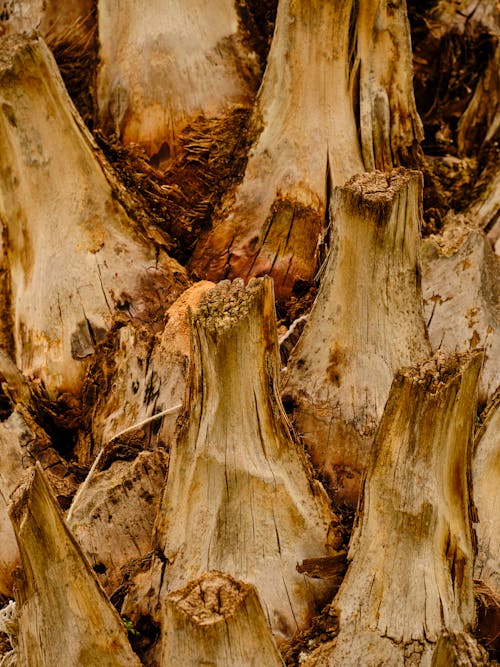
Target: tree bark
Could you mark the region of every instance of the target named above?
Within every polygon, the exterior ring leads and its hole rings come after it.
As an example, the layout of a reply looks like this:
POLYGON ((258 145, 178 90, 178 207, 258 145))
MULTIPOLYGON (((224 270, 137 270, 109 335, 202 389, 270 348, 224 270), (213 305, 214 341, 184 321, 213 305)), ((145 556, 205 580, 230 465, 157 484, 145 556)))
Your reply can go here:
POLYGON ((374 433, 382 414, 394 374, 403 366, 429 356, 430 350, 422 314, 419 247, 421 182, 418 172, 399 170, 389 174, 375 173, 354 178, 345 186, 334 191, 332 200, 333 244, 323 272, 321 287, 303 333, 288 362, 283 391, 287 403, 293 406, 294 419, 315 464, 330 481, 336 499, 356 506, 360 482, 374 433))
POLYGON ((340 631, 332 646, 320 649, 304 665, 395 665, 409 664, 430 665, 436 644, 444 632, 469 632, 474 625, 473 572, 474 553, 469 492, 475 401, 482 354, 477 352, 467 356, 445 360, 439 355, 424 363, 404 370, 396 375, 375 441, 349 550, 350 567, 329 612, 339 617, 340 631))
POLYGON ((479 401, 484 407, 500 384, 500 298, 500 258, 496 256, 488 240, 481 231, 450 222, 442 234, 425 240, 422 247, 422 289, 424 301, 424 310, 432 347, 447 352, 462 352, 482 347, 485 352, 484 362, 479 385, 479 401))
POLYGON ((214 280, 270 274, 274 279, 277 298, 284 299, 291 294, 296 284, 312 281, 317 268, 318 248, 328 210, 330 189, 366 169, 390 169, 416 150, 422 134, 413 96, 410 62, 411 56, 407 15, 404 2, 396 7, 394 3, 344 0, 337 3, 284 0, 279 3, 275 32, 264 77, 254 111, 252 124, 260 134, 251 151, 243 181, 227 198, 213 230, 197 244, 191 265, 195 274, 214 280), (333 33, 336 37, 335 47, 330 43, 333 33))

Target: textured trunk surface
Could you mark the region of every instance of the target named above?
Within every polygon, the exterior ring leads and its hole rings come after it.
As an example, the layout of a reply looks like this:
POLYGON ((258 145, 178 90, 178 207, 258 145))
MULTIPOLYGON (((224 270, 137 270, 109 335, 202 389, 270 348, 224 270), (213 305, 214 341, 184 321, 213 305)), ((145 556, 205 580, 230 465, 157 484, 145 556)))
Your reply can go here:
POLYGON ((129 666, 139 667, 140 662, 131 649, 123 623, 98 584, 96 577, 64 522, 62 515, 44 477, 41 467, 37 465, 33 470, 26 484, 18 490, 9 510, 19 546, 24 573, 18 584, 17 598, 18 612, 18 666, 23 667, 52 667, 56 665, 77 665, 84 667, 99 665, 104 667, 129 666))
POLYGON ((424 300, 424 310, 432 347, 447 352, 462 352, 482 347, 486 351, 480 380, 479 401, 484 406, 500 384, 500 259, 494 252, 489 241, 482 232, 451 223, 445 230, 444 234, 424 241, 422 256, 422 288, 424 300))
POLYGON ((126 143, 140 143, 156 165, 163 167, 179 150, 178 139, 183 129, 198 115, 219 119, 237 105, 251 105, 257 84, 259 66, 256 54, 249 49, 240 25, 237 2, 233 0, 216 0, 210 3, 210 12, 201 0, 184 0, 165 3, 154 0, 139 3, 131 0, 117 4, 112 0, 100 0, 98 4, 99 22, 100 59, 97 90, 100 124, 106 131, 115 133, 126 143))
POLYGON ((494 0, 215 0, 211 1, 7 0, 0 2, 0 606, 0 667, 74 667, 78 665, 357 667, 479 667, 490 658, 500 656, 499 421, 500 294, 499 135, 500 10, 494 0))
POLYGON ((444 360, 438 356, 420 365, 403 370, 395 378, 375 441, 349 551, 351 562, 342 586, 332 604, 331 613, 339 617, 340 632, 330 649, 323 648, 309 658, 306 665, 430 665, 435 646, 443 632, 467 632, 472 628, 475 618, 473 591, 473 549, 469 494, 475 402, 482 355, 476 352, 467 357, 444 360))
POLYGON ((312 281, 317 268, 318 249, 328 211, 328 199, 332 185, 343 185, 350 177, 367 169, 388 169, 401 163, 401 158, 416 149, 422 134, 413 96, 408 21, 404 3, 396 7, 394 3, 344 0, 336 3, 284 0, 279 3, 275 32, 264 77, 254 112, 253 125, 260 133, 251 151, 243 182, 228 198, 214 230, 198 243, 191 266, 198 275, 214 280, 270 274, 274 279, 277 298, 288 297, 296 284, 312 281), (336 35, 335 49, 326 50, 332 34, 336 35))
POLYGON ((477 438, 472 470, 474 501, 477 511, 478 522, 475 527, 477 535, 478 547, 474 573, 475 578, 487 584, 496 594, 500 601, 500 445, 500 391, 493 400, 477 438))
POLYGON ((396 170, 387 175, 379 172, 354 178, 345 186, 334 191, 332 201, 333 246, 323 271, 320 290, 301 337, 288 362, 283 391, 287 403, 293 406, 294 419, 316 465, 328 478, 337 499, 356 505, 360 482, 374 433, 382 414, 395 372, 412 361, 425 359, 430 353, 422 312, 419 247, 421 182, 418 172, 396 170))
POLYGON ((309 579, 295 568, 303 559, 325 557, 333 554, 332 514, 323 487, 311 478, 303 455, 292 436, 278 395, 278 354, 272 285, 270 279, 261 279, 245 289, 240 281, 222 283, 204 297, 193 317, 192 364, 182 428, 171 454, 169 473, 156 530, 156 543, 166 560, 161 598, 187 584, 208 570, 216 569, 253 584, 257 589, 269 622, 277 639, 289 638, 300 628, 304 627, 327 599, 332 587, 327 581, 309 579))
POLYGON ((17 364, 24 373, 41 378, 52 396, 64 391, 78 392, 86 368, 85 359, 94 353, 96 344, 103 340, 119 310, 130 317, 148 321, 152 327, 186 282, 184 270, 148 239, 127 213, 124 202, 120 202, 118 186, 71 102, 50 52, 41 40, 15 36, 3 39, 0 45, 0 90, 3 100, 0 112, 0 218, 4 226, 7 270, 10 280, 10 310, 4 306, 2 317, 14 323, 11 331, 17 364))
POLYGON ((166 599, 161 667, 196 667, 207 664, 223 667, 252 667, 278 667, 283 664, 270 630, 255 588, 215 570, 204 575, 181 590, 170 594, 166 599))

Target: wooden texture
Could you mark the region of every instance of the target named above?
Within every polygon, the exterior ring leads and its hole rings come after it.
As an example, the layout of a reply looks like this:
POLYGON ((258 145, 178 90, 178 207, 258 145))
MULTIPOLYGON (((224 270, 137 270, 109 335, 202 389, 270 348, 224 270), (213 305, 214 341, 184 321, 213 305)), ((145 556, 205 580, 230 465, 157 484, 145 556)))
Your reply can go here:
POLYGON ((201 665, 216 665, 220 667, 278 667, 283 664, 279 654, 254 586, 237 581, 221 572, 212 571, 203 575, 183 589, 170 594, 165 601, 163 644, 161 667, 197 667, 201 665))
POLYGON ((118 4, 112 0, 99 0, 98 8, 100 50, 97 92, 100 124, 106 131, 116 133, 126 145, 131 142, 141 144, 149 156, 155 157, 161 167, 177 154, 179 134, 198 114, 211 118, 220 118, 236 105, 251 103, 257 84, 259 65, 256 54, 248 48, 239 22, 238 3, 233 0, 212 0, 209 11, 202 0, 177 0, 166 3, 154 0, 138 3, 132 0, 118 4))
POLYGON ((145 448, 160 447, 169 448, 175 436, 177 419, 184 399, 190 354, 190 336, 189 309, 195 308, 205 292, 214 286, 212 282, 202 281, 185 290, 167 311, 165 327, 161 333, 155 334, 147 327, 130 324, 119 329, 112 353, 112 368, 110 373, 97 388, 98 399, 93 409, 91 429, 94 457, 101 446, 109 442, 127 437, 136 441, 140 440, 145 448), (167 410, 172 410, 163 417, 142 423, 167 410))
POLYGON ((43 37, 63 37, 74 28, 75 24, 86 22, 90 23, 90 16, 93 6, 93 0, 66 0, 62 3, 57 0, 12 0, 3 3, 3 11, 0 20, 0 34, 22 33, 30 33, 36 29, 43 37))
POLYGON ((191 265, 197 275, 214 280, 270 274, 274 277, 276 296, 281 299, 288 297, 296 284, 312 281, 317 269, 318 247, 328 213, 330 190, 365 170, 390 169, 417 151, 423 133, 413 97, 409 30, 405 4, 344 0, 335 3, 283 0, 279 3, 275 30, 265 74, 254 111, 253 125, 261 131, 251 151, 242 183, 229 195, 213 230, 198 243, 191 265))
POLYGON ((125 201, 132 209, 132 202, 120 190, 67 94, 54 61, 42 40, 12 36, 0 42, 0 90, 3 102, 0 108, 0 216, 8 242, 4 248, 11 283, 10 315, 14 324, 12 333, 17 364, 23 372, 41 377, 52 397, 61 391, 79 391, 86 358, 94 353, 96 345, 103 340, 119 310, 127 317, 149 322, 151 327, 186 284, 185 271, 148 238, 126 212, 125 201))
POLYGON ((424 311, 433 348, 448 352, 464 352, 471 349, 484 348, 485 358, 480 380, 479 400, 483 406, 500 385, 500 262, 488 240, 481 231, 451 223, 439 237, 433 237, 424 241, 422 255, 422 288, 424 300, 424 311))
POLYGON ((352 66, 359 88, 359 130, 364 166, 367 171, 376 169, 386 171, 401 165, 416 165, 419 152, 419 145, 423 138, 423 128, 416 108, 413 90, 413 74, 410 30, 405 1, 393 2, 386 0, 360 0, 355 5, 359 9, 354 28, 355 36, 350 57, 354 62, 352 66))
POLYGON ((192 363, 183 426, 171 452, 169 473, 156 530, 156 547, 164 553, 165 563, 161 599, 207 571, 217 569, 256 587, 267 618, 278 641, 289 637, 307 624, 324 603, 333 583, 309 578, 297 571, 296 566, 304 559, 329 555, 335 535, 330 527, 333 517, 323 487, 311 478, 306 462, 290 431, 278 394, 278 352, 272 283, 268 277, 251 283, 245 290, 241 281, 221 283, 206 295, 193 316, 192 363))
POLYGON ((81 490, 77 493, 68 513, 67 520, 68 525, 90 564, 98 574, 100 582, 108 595, 112 594, 123 581, 123 568, 131 561, 143 559, 152 549, 152 535, 154 523, 160 502, 168 467, 168 456, 163 449, 139 452, 129 447, 117 445, 105 449, 100 459, 102 464, 93 468, 81 490), (110 458, 112 462, 106 465, 106 458, 110 458))
POLYGON ((476 352, 467 356, 445 359, 439 355, 424 363, 401 371, 395 377, 374 445, 349 549, 350 566, 329 612, 338 616, 340 629, 339 634, 329 649, 319 649, 316 662, 314 653, 304 665, 393 666, 405 664, 430 665, 435 646, 444 632, 470 632, 475 620, 473 589, 473 562, 474 556, 469 489, 477 382, 481 366, 481 353, 476 352))
POLYGON ((472 473, 474 496, 474 501, 477 511, 478 522, 475 528, 477 536, 478 548, 474 569, 475 578, 480 580, 492 589, 500 600, 500 444, 500 391, 497 391, 476 439, 476 445, 473 462, 472 473))
POLYGON ((320 290, 301 337, 290 357, 283 385, 283 395, 293 410, 294 420, 315 464, 328 478, 337 499, 356 505, 360 481, 374 433, 382 414, 395 372, 405 365, 426 358, 430 352, 423 319, 420 286, 420 211, 421 181, 418 172, 395 170, 389 174, 373 173, 354 178, 345 186, 334 191, 332 200, 333 244, 322 275, 320 290))
POLYGON ((124 625, 99 585, 93 572, 63 520, 62 515, 44 477, 39 464, 31 472, 25 486, 19 489, 9 510, 19 546, 23 569, 23 578, 18 583, 17 599, 19 631, 18 664, 27 667, 52 667, 56 665, 77 665, 84 667, 99 665, 105 667, 128 666, 139 667, 140 662, 130 647, 124 625))
POLYGON ((26 410, 21 405, 5 420, 0 423, 0 551, 0 596, 13 597, 13 570, 19 563, 19 553, 15 536, 8 513, 8 508, 12 495, 23 480, 26 471, 38 461, 45 470, 51 485, 60 500, 65 502, 74 492, 76 485, 74 480, 68 472, 68 466, 54 449, 46 434, 30 417, 26 410))

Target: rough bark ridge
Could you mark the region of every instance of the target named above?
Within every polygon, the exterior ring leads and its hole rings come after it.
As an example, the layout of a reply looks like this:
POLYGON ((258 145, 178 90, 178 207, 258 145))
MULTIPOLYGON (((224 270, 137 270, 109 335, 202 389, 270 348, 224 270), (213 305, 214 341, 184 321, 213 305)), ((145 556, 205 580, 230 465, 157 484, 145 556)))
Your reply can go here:
POLYGON ((156 165, 163 167, 179 152, 178 138, 183 128, 196 116, 221 117, 237 104, 250 105, 257 83, 259 65, 256 54, 247 49, 239 26, 238 3, 233 0, 216 0, 210 3, 210 12, 201 0, 184 0, 165 3, 154 0, 138 3, 132 1, 117 3, 112 0, 101 0, 98 4, 99 19, 100 61, 97 90, 100 125, 108 132, 113 131, 125 143, 140 143, 156 165))
POLYGON ((41 467, 37 464, 25 485, 18 490, 10 508, 10 513, 21 555, 23 573, 18 585, 17 598, 19 627, 18 648, 19 664, 31 667, 52 667, 56 665, 69 665, 114 667, 119 666, 138 667, 141 663, 131 649, 123 623, 100 587, 93 572, 65 524, 61 513, 44 477, 41 467))
POLYGON ((192 581, 205 572, 216 569, 256 586, 269 622, 277 639, 290 638, 298 628, 304 627, 325 601, 332 588, 328 581, 310 580, 297 572, 296 565, 306 558, 325 557, 333 553, 334 530, 328 531, 333 518, 325 492, 319 483, 312 480, 303 455, 293 439, 278 394, 278 354, 272 285, 269 277, 251 283, 245 290, 241 281, 222 283, 206 295, 193 316, 192 351, 192 372, 185 403, 188 408, 181 431, 171 453, 169 472, 156 530, 156 545, 164 554, 166 561, 161 598, 192 581))
POLYGON ((339 617, 340 631, 333 645, 319 650, 304 664, 311 665, 430 665, 436 642, 444 632, 467 632, 473 627, 475 616, 472 582, 474 552, 469 491, 475 402, 482 355, 476 352, 468 356, 446 359, 439 355, 422 364, 403 370, 395 377, 380 426, 378 430, 349 549, 351 564, 330 611, 339 617))
POLYGON ((385 175, 379 172, 354 178, 345 186, 334 191, 331 211, 334 241, 323 272, 320 290, 302 335, 289 360, 283 390, 286 403, 293 407, 294 419, 316 465, 330 479, 336 498, 356 505, 360 481, 374 433, 382 414, 394 375, 402 366, 428 357, 430 353, 422 312, 419 251, 421 182, 419 173, 400 169, 385 175))
POLYGON ((79 391, 85 367, 84 359, 94 353, 96 344, 103 340, 118 310, 153 324, 186 283, 184 270, 144 236, 129 216, 117 196, 119 189, 67 94, 52 56, 41 39, 30 39, 14 36, 3 39, 0 48, 0 88, 3 100, 0 110, 0 217, 7 235, 6 256, 10 278, 14 344, 17 364, 24 373, 40 376, 52 397, 63 391, 79 391))

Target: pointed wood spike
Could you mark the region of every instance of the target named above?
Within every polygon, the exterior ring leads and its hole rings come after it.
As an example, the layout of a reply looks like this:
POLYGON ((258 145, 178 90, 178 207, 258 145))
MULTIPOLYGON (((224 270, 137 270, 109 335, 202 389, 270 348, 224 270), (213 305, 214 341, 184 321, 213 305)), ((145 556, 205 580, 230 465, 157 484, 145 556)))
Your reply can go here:
POLYGON ((23 573, 17 594, 18 617, 19 621, 18 649, 19 663, 34 667, 53 667, 57 665, 78 665, 82 667, 93 667, 97 665, 104 667, 139 667, 140 661, 131 649, 123 623, 105 595, 76 541, 67 527, 39 464, 29 473, 26 484, 17 491, 9 510, 21 554, 23 573))

